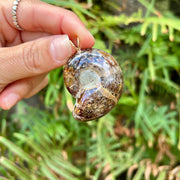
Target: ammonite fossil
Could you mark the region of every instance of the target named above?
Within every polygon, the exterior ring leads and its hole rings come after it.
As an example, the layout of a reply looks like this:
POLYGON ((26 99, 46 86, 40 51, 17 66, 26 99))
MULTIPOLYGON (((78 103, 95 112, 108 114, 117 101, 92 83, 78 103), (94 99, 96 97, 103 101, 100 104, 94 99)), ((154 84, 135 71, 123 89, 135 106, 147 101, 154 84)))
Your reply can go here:
POLYGON ((64 68, 64 80, 66 87, 71 94, 76 98, 76 102, 74 106, 73 114, 74 118, 80 121, 87 121, 99 118, 103 116, 109 112, 117 103, 121 95, 123 87, 123 78, 121 69, 119 65, 115 59, 111 55, 104 51, 97 49, 87 49, 83 50, 79 50, 75 55, 70 58, 64 68))

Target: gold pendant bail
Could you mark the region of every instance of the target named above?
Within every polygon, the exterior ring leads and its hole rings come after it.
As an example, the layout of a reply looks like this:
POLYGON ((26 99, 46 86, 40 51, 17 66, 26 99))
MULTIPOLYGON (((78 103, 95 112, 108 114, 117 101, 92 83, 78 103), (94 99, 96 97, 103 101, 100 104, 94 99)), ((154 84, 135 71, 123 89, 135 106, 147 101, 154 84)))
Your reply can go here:
POLYGON ((77 53, 81 54, 79 53, 81 53, 80 42, 79 37, 77 37, 77 46, 75 46, 75 44, 70 40, 71 45, 76 49, 77 53))

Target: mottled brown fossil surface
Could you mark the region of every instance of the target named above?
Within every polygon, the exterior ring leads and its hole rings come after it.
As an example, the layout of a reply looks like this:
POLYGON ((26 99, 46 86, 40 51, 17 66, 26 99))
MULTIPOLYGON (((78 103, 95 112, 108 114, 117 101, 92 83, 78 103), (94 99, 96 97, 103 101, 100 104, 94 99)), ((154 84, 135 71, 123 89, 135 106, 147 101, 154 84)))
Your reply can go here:
POLYGON ((108 113, 117 103, 121 95, 122 90, 123 86, 123 78, 121 69, 119 65, 115 59, 109 54, 104 51, 97 49, 85 49, 87 50, 82 50, 78 52, 72 57, 68 61, 64 69, 64 81, 66 86, 68 90, 72 95, 72 96, 76 98, 76 103, 74 107, 73 114, 74 118, 81 121, 86 121, 96 119, 101 117, 108 113))

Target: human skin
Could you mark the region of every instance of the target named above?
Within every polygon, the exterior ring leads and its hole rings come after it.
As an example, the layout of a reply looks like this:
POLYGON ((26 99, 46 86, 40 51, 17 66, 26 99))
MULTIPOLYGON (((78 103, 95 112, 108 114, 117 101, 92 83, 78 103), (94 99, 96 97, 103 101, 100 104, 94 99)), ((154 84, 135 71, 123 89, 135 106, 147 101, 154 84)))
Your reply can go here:
POLYGON ((38 0, 21 0, 18 7, 17 13, 18 23, 25 30, 21 31, 17 30, 13 24, 12 15, 11 11, 12 11, 13 0, 0 0, 0 107, 5 110, 9 109, 22 99, 31 97, 47 85, 48 81, 47 74, 52 70, 63 66, 67 61, 75 52, 75 48, 71 45, 70 40, 76 44, 77 36, 79 39, 81 48, 83 49, 92 47, 95 41, 93 37, 75 14, 68 10, 47 4, 38 0))

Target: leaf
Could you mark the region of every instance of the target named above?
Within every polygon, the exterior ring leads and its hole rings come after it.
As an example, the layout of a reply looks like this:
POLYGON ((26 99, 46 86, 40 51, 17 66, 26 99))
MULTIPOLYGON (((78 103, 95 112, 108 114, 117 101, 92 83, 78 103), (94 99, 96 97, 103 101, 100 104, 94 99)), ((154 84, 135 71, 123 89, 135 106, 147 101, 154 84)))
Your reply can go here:
POLYGON ((52 161, 56 163, 58 163, 56 164, 67 170, 70 172, 71 172, 77 175, 80 175, 81 173, 80 169, 77 168, 71 164, 67 161, 65 161, 65 160, 61 158, 56 155, 50 159, 52 160, 52 161))
POLYGON ((158 18, 160 17, 149 17, 145 19, 145 23, 146 22, 150 24, 154 24, 165 25, 172 28, 177 30, 180 31, 180 21, 179 19, 175 19, 164 17, 158 18))
POLYGON ((51 160, 46 159, 46 163, 49 168, 59 175, 64 177, 65 178, 69 180, 79 180, 73 176, 67 171, 63 169, 58 165, 56 164, 58 163, 56 163, 51 160))
POLYGON ((10 179, 0 176, 0 180, 13 180, 11 179, 10 179))
POLYGON ((100 166, 97 170, 94 175, 93 180, 99 180, 99 178, 103 169, 103 166, 100 166))
POLYGON ((145 166, 140 166, 133 179, 131 180, 141 180, 145 170, 145 166))
POLYGON ((128 162, 123 161, 123 162, 117 164, 118 167, 114 170, 114 175, 117 176, 126 171, 127 171, 128 168, 132 165, 132 161, 130 160, 126 161, 128 162))
POLYGON ((144 104, 145 90, 147 83, 148 78, 148 74, 147 69, 145 72, 144 70, 143 77, 143 78, 140 90, 139 97, 139 104, 137 108, 137 110, 135 116, 136 128, 139 127, 140 123, 140 119, 142 118, 140 118, 143 112, 144 104))
POLYGON ((161 27, 161 32, 164 34, 166 34, 168 31, 167 27, 165 26, 167 25, 162 24, 161 27))
POLYGON ((146 34, 147 28, 149 24, 150 23, 146 22, 144 23, 143 24, 141 30, 141 35, 144 36, 146 34))
POLYGON ((29 146, 35 150, 35 152, 39 153, 41 156, 46 157, 47 155, 47 154, 46 150, 35 143, 34 142, 32 139, 26 137, 25 135, 16 133, 15 136, 17 138, 20 140, 22 140, 22 141, 27 143, 29 146))
POLYGON ((166 172, 165 171, 161 171, 158 176, 157 179, 158 180, 165 180, 166 176, 166 172))
POLYGON ((50 180, 58 180, 59 178, 54 175, 56 174, 53 174, 50 170, 45 164, 41 164, 41 170, 44 175, 50 180))
POLYGON ((148 67, 151 78, 152 81, 154 81, 156 76, 155 75, 155 70, 153 62, 153 56, 151 51, 149 51, 148 56, 148 67))
POLYGON ((61 7, 63 6, 67 8, 75 8, 86 15, 94 19, 96 19, 95 15, 84 9, 83 8, 82 6, 77 3, 71 1, 69 2, 65 1, 51 0, 42 0, 47 3, 56 5, 61 7))
POLYGON ((36 164, 36 161, 33 159, 26 153, 20 148, 7 139, 1 136, 0 137, 0 143, 4 145, 15 154, 17 155, 28 162, 32 164, 36 164))
MULTIPOLYGON (((152 0, 151 2, 153 3, 149 3, 148 1, 144 0, 138 0, 141 4, 145 6, 147 9, 148 10, 153 13, 156 14, 157 14, 157 10, 154 8, 154 4, 152 0)), ((148 12, 148 14, 149 14, 149 13, 148 12)))
POLYGON ((74 108, 73 105, 73 97, 72 96, 65 87, 64 87, 66 99, 66 104, 69 110, 72 112, 74 108))
POLYGON ((100 40, 96 40, 94 47, 94 48, 101 49, 107 51, 107 48, 104 41, 100 40))
POLYGON ((135 106, 137 103, 137 102, 133 97, 123 96, 122 96, 119 101, 118 104, 121 105, 135 106))
POLYGON ((173 41, 174 39, 174 30, 170 25, 169 28, 169 37, 170 41, 173 41))
MULTIPOLYGON (((130 44, 131 46, 135 44, 138 44, 142 42, 142 37, 140 35, 138 30, 136 29, 138 28, 133 28, 129 30, 128 29, 126 30, 121 31, 119 37, 119 39, 124 41, 126 44, 130 44)), ((113 39, 117 39, 118 36, 116 34, 116 38, 113 39)))
POLYGON ((6 135, 7 126, 7 122, 5 118, 3 118, 1 124, 1 135, 4 136, 6 135))
POLYGON ((153 41, 156 41, 157 40, 158 32, 158 24, 154 23, 153 26, 152 37, 153 41))
POLYGON ((144 135, 143 136, 147 139, 145 140, 149 140, 153 141, 154 137, 153 139, 153 134, 152 133, 147 127, 144 123, 141 123, 140 128, 141 126, 141 128, 144 133, 144 135))
POLYGON ((31 174, 29 174, 19 167, 12 162, 5 158, 6 157, 1 157, 0 160, 0 164, 10 170, 14 172, 17 176, 21 177, 21 178, 26 180, 31 179, 31 176, 28 176, 31 174))
POLYGON ((150 53, 149 52, 149 48, 151 39, 151 35, 149 35, 147 39, 146 39, 144 43, 141 47, 141 48, 138 53, 137 56, 137 57, 141 57, 142 55, 150 53))
MULTIPOLYGON (((153 85, 154 84, 156 89, 155 90, 156 92, 158 87, 159 89, 157 90, 161 89, 160 90, 170 94, 174 96, 176 96, 176 93, 178 93, 180 88, 179 87, 178 85, 171 81, 165 80, 162 78, 156 77, 155 81, 153 81, 153 85)), ((161 95, 163 95, 163 92, 161 92, 161 95)))

